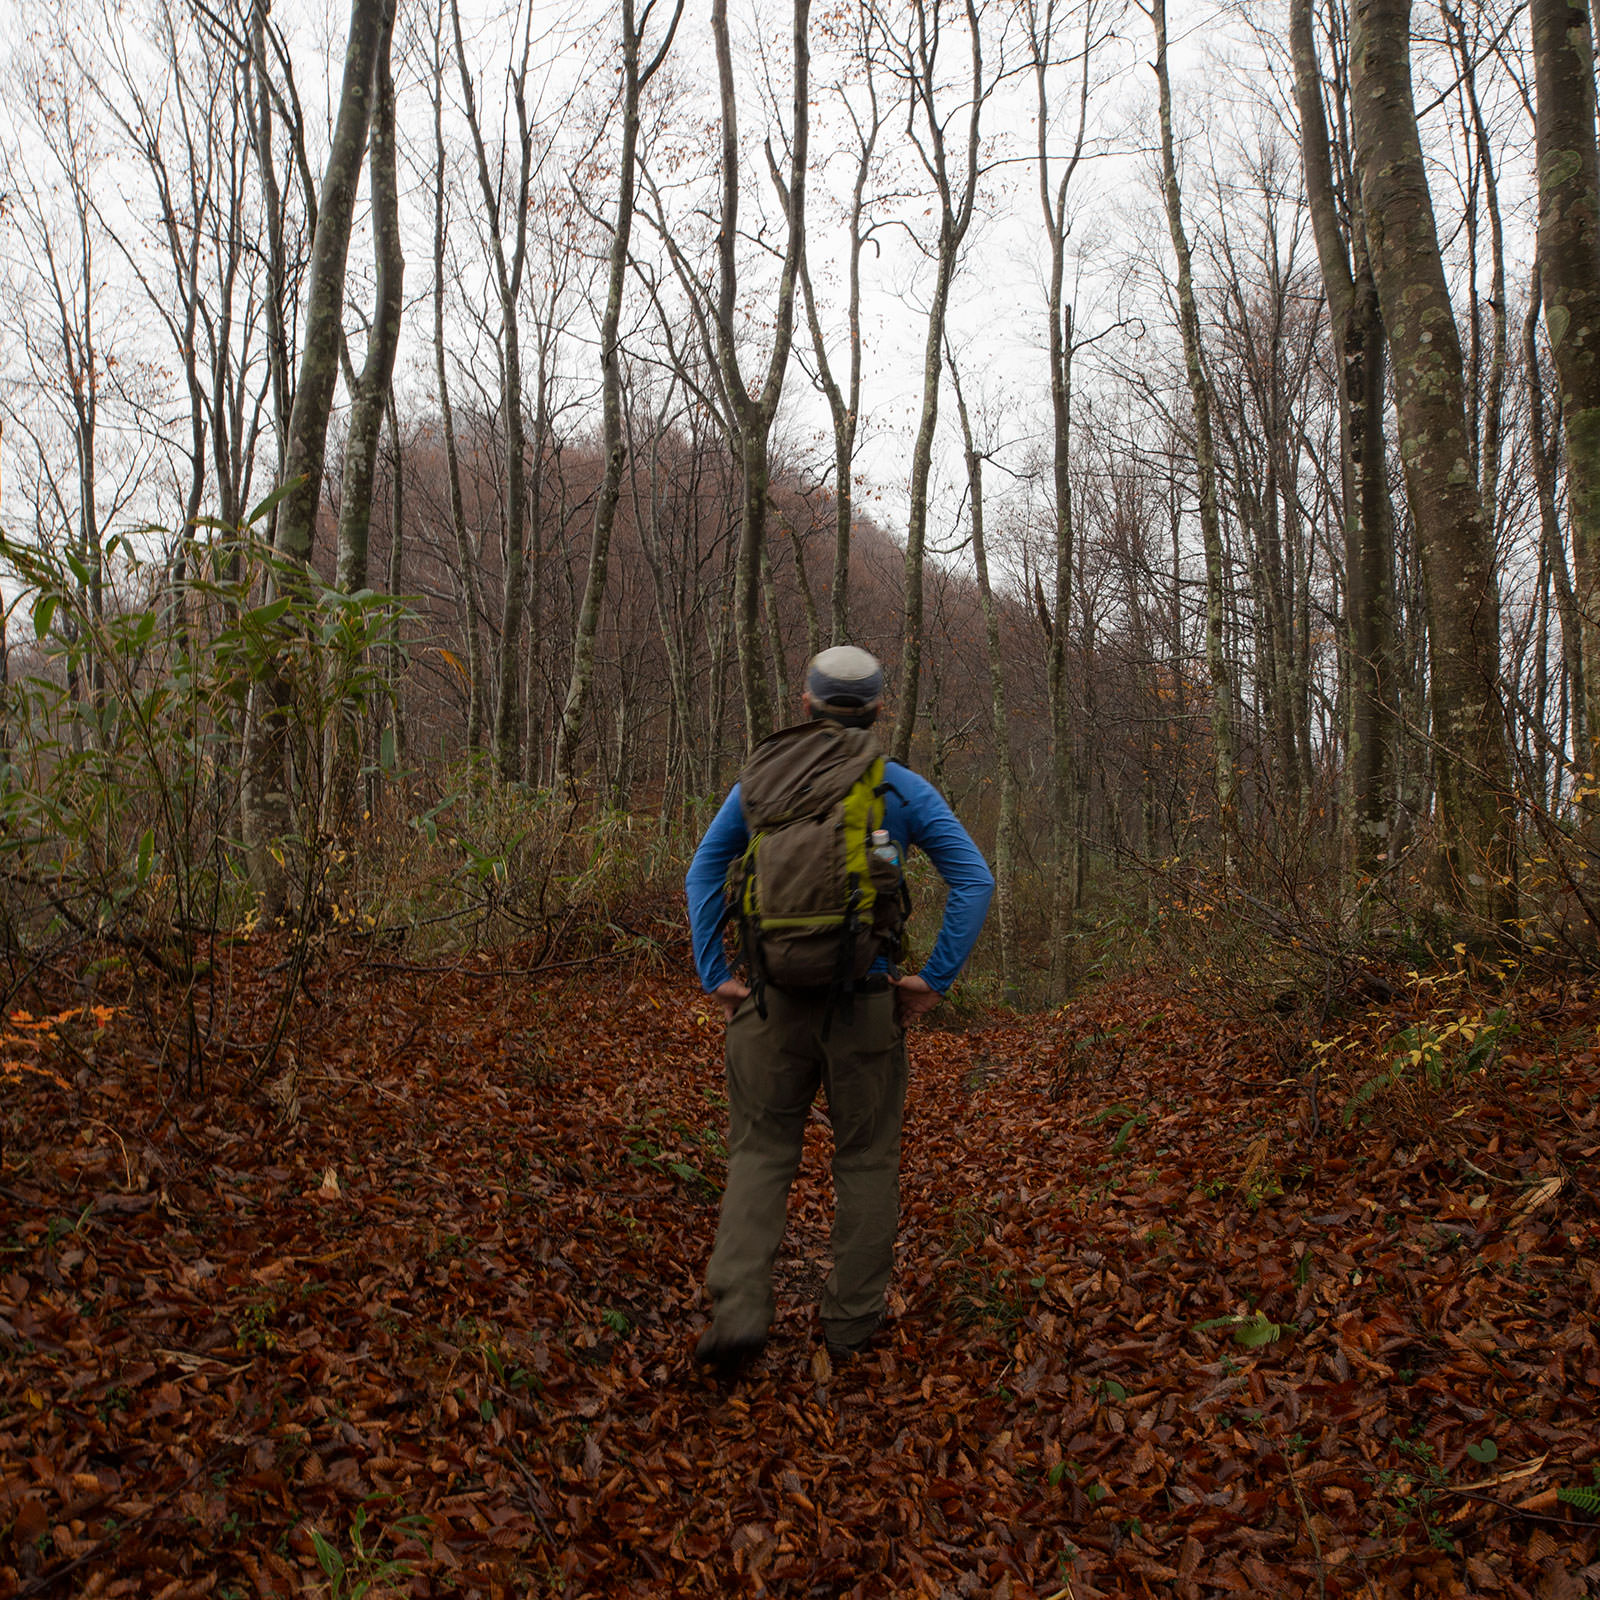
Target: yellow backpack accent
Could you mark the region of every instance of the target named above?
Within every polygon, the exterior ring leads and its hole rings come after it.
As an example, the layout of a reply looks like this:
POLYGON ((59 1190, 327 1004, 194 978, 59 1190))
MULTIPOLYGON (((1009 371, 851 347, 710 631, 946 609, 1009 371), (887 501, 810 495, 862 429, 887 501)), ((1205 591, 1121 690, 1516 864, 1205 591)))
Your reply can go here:
POLYGON ((788 988, 826 988, 847 993, 881 955, 896 959, 906 904, 900 865, 871 852, 872 833, 884 825, 884 756, 872 732, 819 719, 778 732, 755 748, 741 776, 741 802, 749 837, 748 846, 729 871, 729 914, 740 922, 744 958, 753 982, 788 988))

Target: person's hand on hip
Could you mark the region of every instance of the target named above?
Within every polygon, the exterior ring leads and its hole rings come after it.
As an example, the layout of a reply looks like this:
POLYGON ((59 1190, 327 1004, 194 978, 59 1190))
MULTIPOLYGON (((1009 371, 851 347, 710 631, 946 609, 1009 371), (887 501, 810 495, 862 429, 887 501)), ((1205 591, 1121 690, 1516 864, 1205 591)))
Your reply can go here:
POLYGON ((943 996, 918 975, 905 975, 898 978, 891 978, 895 991, 896 1017, 902 1026, 927 1013, 940 1003, 943 996))
POLYGON ((750 993, 749 986, 736 978, 725 979, 711 994, 719 1003, 724 1013, 725 1021, 731 1021, 739 1006, 750 993))

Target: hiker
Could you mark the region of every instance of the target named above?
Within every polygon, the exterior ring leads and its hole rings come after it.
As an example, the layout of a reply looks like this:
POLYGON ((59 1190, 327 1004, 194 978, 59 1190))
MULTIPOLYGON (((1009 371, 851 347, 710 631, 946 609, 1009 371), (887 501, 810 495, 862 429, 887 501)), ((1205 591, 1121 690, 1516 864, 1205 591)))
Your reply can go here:
POLYGON ((986 862, 939 792, 923 778, 883 756, 871 729, 883 706, 884 674, 875 657, 851 645, 822 651, 808 666, 802 704, 807 721, 760 744, 700 842, 686 879, 695 960, 703 988, 720 1002, 726 1018, 726 1077, 730 1123, 726 1188, 707 1278, 714 1319, 696 1345, 696 1359, 727 1376, 739 1371, 763 1349, 775 1311, 771 1269, 785 1226, 788 1192, 802 1154, 804 1131, 819 1083, 825 1090, 834 1143, 833 1265, 820 1302, 824 1338, 835 1357, 861 1352, 883 1322, 898 1220, 900 1139, 907 1080, 905 1024, 933 1009, 962 969, 978 937, 995 883, 986 862), (949 889, 940 932, 919 974, 900 974, 898 931, 908 904, 900 864, 912 844, 928 856, 949 889), (742 928, 746 978, 733 976, 722 946, 728 920, 742 928), (782 909, 827 902, 832 916, 779 916, 782 909), (724 909, 731 888, 740 902, 724 909))

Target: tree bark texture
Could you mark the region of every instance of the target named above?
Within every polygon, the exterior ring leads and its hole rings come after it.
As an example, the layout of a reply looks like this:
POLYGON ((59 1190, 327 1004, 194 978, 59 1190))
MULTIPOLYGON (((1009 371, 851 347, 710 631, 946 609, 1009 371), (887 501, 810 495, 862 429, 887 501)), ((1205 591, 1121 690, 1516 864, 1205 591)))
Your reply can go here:
POLYGON ((1224 636, 1224 563, 1217 490, 1217 474, 1210 405, 1210 384, 1204 365, 1200 324, 1192 283, 1191 254, 1183 217, 1173 138, 1170 81, 1168 70, 1165 0, 1152 0, 1162 152, 1163 192, 1170 236, 1176 259, 1178 304, 1187 378, 1195 426, 1195 460, 1206 577, 1206 657, 1212 701, 1211 714, 1216 800, 1224 827, 1233 808, 1236 777, 1233 679, 1224 636))
MULTIPOLYGON (((298 564, 309 560, 320 503, 328 421, 340 359, 344 286, 355 198, 372 113, 376 59, 389 11, 388 0, 352 0, 348 41, 338 110, 313 235, 302 353, 279 481, 288 486, 278 505, 275 539, 279 554, 298 564)), ((252 878, 269 921, 283 912, 289 890, 281 842, 289 832, 291 779, 287 747, 288 685, 275 673, 254 692, 247 725, 246 775, 242 811, 252 878)))
POLYGON ((483 652, 480 625, 476 554, 467 528, 458 449, 447 371, 444 303, 446 219, 445 214, 446 155, 442 123, 443 97, 443 57, 441 40, 435 32, 431 82, 434 115, 433 298, 433 351, 449 497, 466 654, 467 706, 466 739, 469 756, 482 750, 486 721, 483 652))
POLYGON ((974 571, 977 580, 984 621, 990 689, 991 728, 998 770, 999 804, 994 864, 1003 998, 1007 1004, 1016 1004, 1019 996, 1014 897, 1015 864, 1019 803, 1017 779, 1011 753, 1010 720, 1007 705, 1006 678, 998 609, 990 582, 984 518, 983 458, 976 446, 953 353, 948 360, 961 426, 968 485, 974 571))
POLYGON ((388 403, 402 320, 404 262, 400 232, 395 127, 395 93, 390 68, 390 49, 395 16, 395 0, 389 0, 376 54, 369 164, 376 271, 375 303, 366 355, 354 387, 342 479, 337 545, 337 587, 349 594, 367 587, 369 538, 379 439, 388 403))
POLYGON ((1586 0, 1530 0, 1537 101, 1536 135, 1539 202, 1538 244, 1545 322, 1559 384, 1566 449, 1568 500, 1572 529, 1574 595, 1580 635, 1586 748, 1572 752, 1585 774, 1600 773, 1600 566, 1600 153, 1597 149, 1595 80, 1591 18, 1586 0))
POLYGON ((1515 912, 1514 860, 1509 822, 1510 767, 1499 697, 1499 598, 1491 529, 1472 475, 1461 347, 1443 268, 1412 98, 1409 50, 1410 0, 1356 0, 1352 14, 1352 109, 1361 197, 1376 286, 1392 349, 1401 454, 1417 537, 1428 632, 1428 672, 1437 780, 1436 887, 1448 904, 1501 923, 1515 912))
MULTIPOLYGON (((390 1, 380 35, 374 69, 374 97, 369 146, 369 167, 376 274, 374 307, 363 366, 350 385, 352 401, 343 467, 336 545, 336 587, 351 595, 368 587, 368 553, 381 430, 391 398, 391 384, 402 319, 404 263, 400 233, 395 128, 395 92, 390 67, 390 51, 395 15, 395 0, 390 1)), ((354 703, 340 710, 340 724, 328 765, 332 814, 347 822, 353 820, 361 755, 361 726, 354 703)))
POLYGON ((391 0, 352 0, 349 33, 338 111, 323 181, 313 239, 299 374, 289 419, 287 449, 280 480, 290 485, 278 508, 277 545, 281 554, 296 561, 309 560, 321 498, 327 427, 338 370, 346 269, 355 202, 373 108, 375 66, 386 27, 392 19, 391 0))
POLYGON ((277 176, 272 113, 272 91, 268 76, 265 22, 270 0, 252 0, 250 73, 246 83, 254 98, 252 139, 262 191, 267 239, 264 306, 266 329, 266 353, 270 377, 274 429, 280 461, 286 460, 293 398, 287 328, 287 264, 283 230, 283 203, 277 176))
POLYGON ((490 169, 456 0, 450 5, 464 107, 472 137, 501 312, 500 354, 502 374, 500 407, 505 456, 505 537, 502 627, 493 737, 495 771, 503 783, 520 778, 519 734, 520 664, 523 627, 527 460, 522 397, 522 361, 519 306, 526 256, 533 135, 526 99, 529 41, 525 35, 522 59, 508 74, 516 112, 518 140, 516 173, 509 207, 503 206, 501 192, 490 169), (505 236, 508 225, 512 234, 512 251, 508 261, 505 236))
MULTIPOLYGON (((1554 590, 1566 692, 1566 712, 1558 725, 1557 741, 1564 757, 1577 758, 1587 749, 1585 671, 1582 650, 1583 625, 1578 612, 1558 511, 1556 455, 1544 411, 1545 391, 1537 338, 1537 323, 1542 295, 1541 272, 1536 260, 1522 333, 1524 366, 1528 375, 1529 435, 1530 461, 1537 495, 1541 530, 1541 557, 1554 590)), ((1563 773, 1556 771, 1550 792, 1558 793, 1563 773)))
POLYGON ((772 731, 773 711, 760 626, 761 568, 769 479, 770 432, 780 398, 792 343, 796 289, 803 246, 809 122, 809 0, 794 0, 792 16, 793 81, 789 173, 782 187, 787 233, 774 316, 773 342, 760 391, 751 393, 738 365, 742 330, 736 310, 738 220, 740 171, 735 89, 726 0, 712 0, 711 21, 717 61, 721 112, 722 203, 718 241, 718 279, 715 315, 717 358, 743 474, 739 547, 735 579, 734 620, 739 673, 745 705, 747 743, 751 746, 772 731))
MULTIPOLYGON (((398 414, 391 386, 387 409, 392 455, 391 543, 385 590, 391 598, 399 596, 404 574, 404 527, 405 495, 403 451, 398 414)), ((404 768, 407 757, 407 732, 401 693, 404 646, 397 617, 392 624, 387 647, 387 671, 388 711, 393 734, 394 768, 404 768)))
POLYGON ((924 627, 923 581, 928 507, 928 489, 943 372, 944 330, 950 292, 960 253, 973 216, 979 161, 979 127, 984 99, 982 38, 974 0, 965 0, 971 67, 968 127, 958 191, 950 173, 944 122, 940 119, 936 100, 941 18, 940 0, 914 0, 911 23, 917 35, 908 53, 914 117, 919 107, 925 120, 927 141, 922 158, 934 181, 939 208, 937 272, 925 335, 921 413, 912 457, 905 559, 905 612, 902 631, 900 701, 892 749, 893 759, 908 765, 917 716, 924 627))
MULTIPOLYGON (((866 236, 863 226, 866 190, 885 116, 879 101, 871 51, 863 51, 869 112, 864 119, 850 112, 858 139, 855 174, 848 214, 847 277, 848 288, 846 322, 849 351, 848 376, 841 387, 829 359, 806 256, 801 255, 800 272, 805 307, 817 368, 817 379, 829 404, 833 427, 835 460, 834 542, 830 612, 830 642, 834 645, 849 643, 849 574, 854 504, 854 464, 862 375, 861 306, 861 258, 866 236)), ((799 560, 799 538, 794 545, 799 560)))
POLYGON ((1446 6, 1442 7, 1455 43, 1457 70, 1463 101, 1463 140, 1469 124, 1476 157, 1464 222, 1468 245, 1468 325, 1470 336, 1467 370, 1469 422, 1472 426, 1474 477, 1492 531, 1495 521, 1501 467, 1504 399, 1508 349, 1503 232, 1494 159, 1494 143, 1479 100, 1476 75, 1477 41, 1469 38, 1461 12, 1446 6), (1490 234, 1491 280, 1487 300, 1478 293, 1476 269, 1479 225, 1476 193, 1480 184, 1490 234), (1481 335, 1481 307, 1487 304, 1491 326, 1486 368, 1481 335))
POLYGON ((1051 401, 1053 489, 1053 583, 1047 665, 1051 734, 1051 819, 1055 856, 1051 880, 1051 998, 1063 998, 1069 981, 1074 917, 1077 903, 1074 835, 1078 781, 1076 740, 1067 669, 1073 595, 1074 533, 1072 409, 1073 305, 1065 296, 1065 245, 1071 224, 1068 195, 1086 143, 1089 81, 1089 18, 1087 14, 1077 106, 1077 132, 1072 150, 1053 177, 1050 158, 1049 70, 1057 25, 1052 5, 1041 16, 1033 3, 1026 7, 1035 81, 1038 188, 1050 259, 1047 299, 1048 330, 1047 353, 1051 401))
MULTIPOLYGON (((639 530, 640 546, 650 573, 654 606, 667 664, 676 737, 668 741, 668 779, 677 778, 686 797, 700 793, 701 783, 694 733, 701 723, 693 708, 681 612, 675 609, 668 578, 662 510, 666 495, 660 458, 660 446, 667 429, 668 408, 664 406, 659 416, 653 419, 643 465, 637 443, 629 441, 629 474, 634 526, 639 530)), ((669 798, 664 789, 663 808, 665 812, 669 798)))
POLYGON ((636 24, 634 0, 622 0, 623 85, 617 216, 613 225, 608 264, 607 297, 600 327, 603 416, 602 438, 603 474, 594 514, 586 579, 576 628, 570 674, 557 741, 555 771, 557 787, 569 793, 573 785, 576 753, 592 689, 595 644, 606 586, 610 544, 621 490, 625 454, 619 333, 635 202, 640 93, 665 58, 682 12, 681 0, 675 9, 659 52, 642 72, 640 65, 641 32, 654 5, 646 4, 642 21, 636 24))
POLYGON ((1359 215, 1351 216, 1349 241, 1341 222, 1313 28, 1313 0, 1292 0, 1290 34, 1308 200, 1340 376, 1341 486, 1344 504, 1347 651, 1349 690, 1347 770, 1350 795, 1348 826, 1353 862, 1361 872, 1375 871, 1389 853, 1396 723, 1386 697, 1394 669, 1393 512, 1387 476, 1384 406, 1387 350, 1378 299, 1359 215))

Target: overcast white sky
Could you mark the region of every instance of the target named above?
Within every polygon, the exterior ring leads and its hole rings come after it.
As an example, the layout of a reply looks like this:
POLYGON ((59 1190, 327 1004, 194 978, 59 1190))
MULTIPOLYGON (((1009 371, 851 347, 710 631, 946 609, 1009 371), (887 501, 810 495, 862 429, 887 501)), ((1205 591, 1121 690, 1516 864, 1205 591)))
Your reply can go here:
MULTIPOLYGON (((1081 393, 1093 393, 1104 357, 1154 372, 1169 360, 1173 340, 1164 292, 1148 266, 1167 257, 1165 226, 1154 189, 1152 41, 1148 19, 1131 3, 1095 61, 1087 160, 1077 176, 1069 268, 1081 336, 1120 330, 1082 358, 1081 393)), ((1019 470, 1042 433, 1044 407, 1044 241, 1036 186, 1033 80, 1024 73, 1000 90, 986 116, 983 195, 952 293, 949 332, 980 427, 1000 452, 990 490, 1003 503, 1009 470, 1019 470)), ((1283 27, 1277 0, 1244 0, 1243 7, 1174 0, 1171 19, 1174 89, 1191 233, 1199 241, 1218 202, 1211 182, 1237 168, 1257 132, 1280 119, 1289 89, 1268 63, 1283 27)), ((879 516, 902 527, 910 447, 918 412, 930 264, 908 233, 928 226, 921 202, 901 203, 863 263, 865 372, 860 468, 881 493, 879 516)), ((575 91, 591 99, 610 82, 611 8, 586 0, 536 1, 538 102, 553 120, 575 91)), ((829 326, 841 327, 839 204, 853 165, 835 151, 840 121, 826 51, 813 57, 814 120, 808 250, 829 326)), ((690 0, 661 87, 672 86, 682 163, 671 175, 710 177, 715 151, 715 82, 708 0, 690 0)), ((432 405, 429 212, 426 193, 414 186, 406 199, 408 311, 397 381, 419 411, 432 405)), ((292 41, 299 84, 312 124, 325 129, 346 18, 345 6, 318 0, 281 0, 274 13, 292 41)), ((786 96, 787 7, 774 0, 732 0, 733 31, 743 70, 741 119, 748 155, 758 158, 763 125, 759 66, 770 51, 780 99, 786 96)), ((490 385, 489 352, 471 332, 471 315, 489 303, 486 264, 473 232, 478 204, 473 174, 463 163, 451 237, 456 355, 490 385)), ((826 407, 806 381, 809 339, 801 323, 785 392, 784 432, 818 466, 831 458, 826 407)), ((474 1, 465 24, 487 110, 500 98, 511 30, 498 9, 474 1)), ((402 61, 402 183, 418 186, 431 160, 431 113, 414 66, 402 61)), ((960 487, 954 408, 947 391, 942 409, 941 502, 930 533, 936 545, 954 537, 960 487)), ((14 50, 49 19, 42 0, 0 0, 0 51, 14 50)), ((562 358, 578 400, 596 381, 591 318, 580 315, 562 358)), ((124 267, 117 338, 162 341, 124 267)), ((134 166, 113 160, 105 170, 127 189, 127 229, 148 236, 151 204, 134 166)), ((360 236, 353 244, 350 295, 358 306, 367 292, 369 246, 360 236)), ((1513 196, 1527 192, 1513 140, 1502 188, 1513 196)), ((402 34, 416 31, 426 14, 414 0, 402 0, 402 34)), ((1299 183, 1295 153, 1284 130, 1285 184, 1299 183)), ((903 123, 886 130, 885 145, 906 159, 903 123)), ((760 256, 750 254, 747 283, 761 302, 760 256)), ((66 0, 63 15, 93 16, 95 0, 66 0)), ((566 115, 565 143, 585 126, 581 112, 566 115)), ((634 241, 643 256, 656 248, 642 221, 634 241)), ((1453 203, 1436 185, 1436 202, 1448 226, 1453 203)), ((1068 103, 1073 83, 1064 71, 1055 94, 1068 103)), ((1020 30, 1008 45, 1013 64, 1022 63, 1020 30)), ((106 273, 119 272, 115 251, 100 252, 106 273)), ((756 204, 747 202, 742 223, 758 226, 756 204)), ((7 242, 7 269, 16 275, 17 251, 7 242)), ((88 38, 106 25, 84 22, 88 38)))

